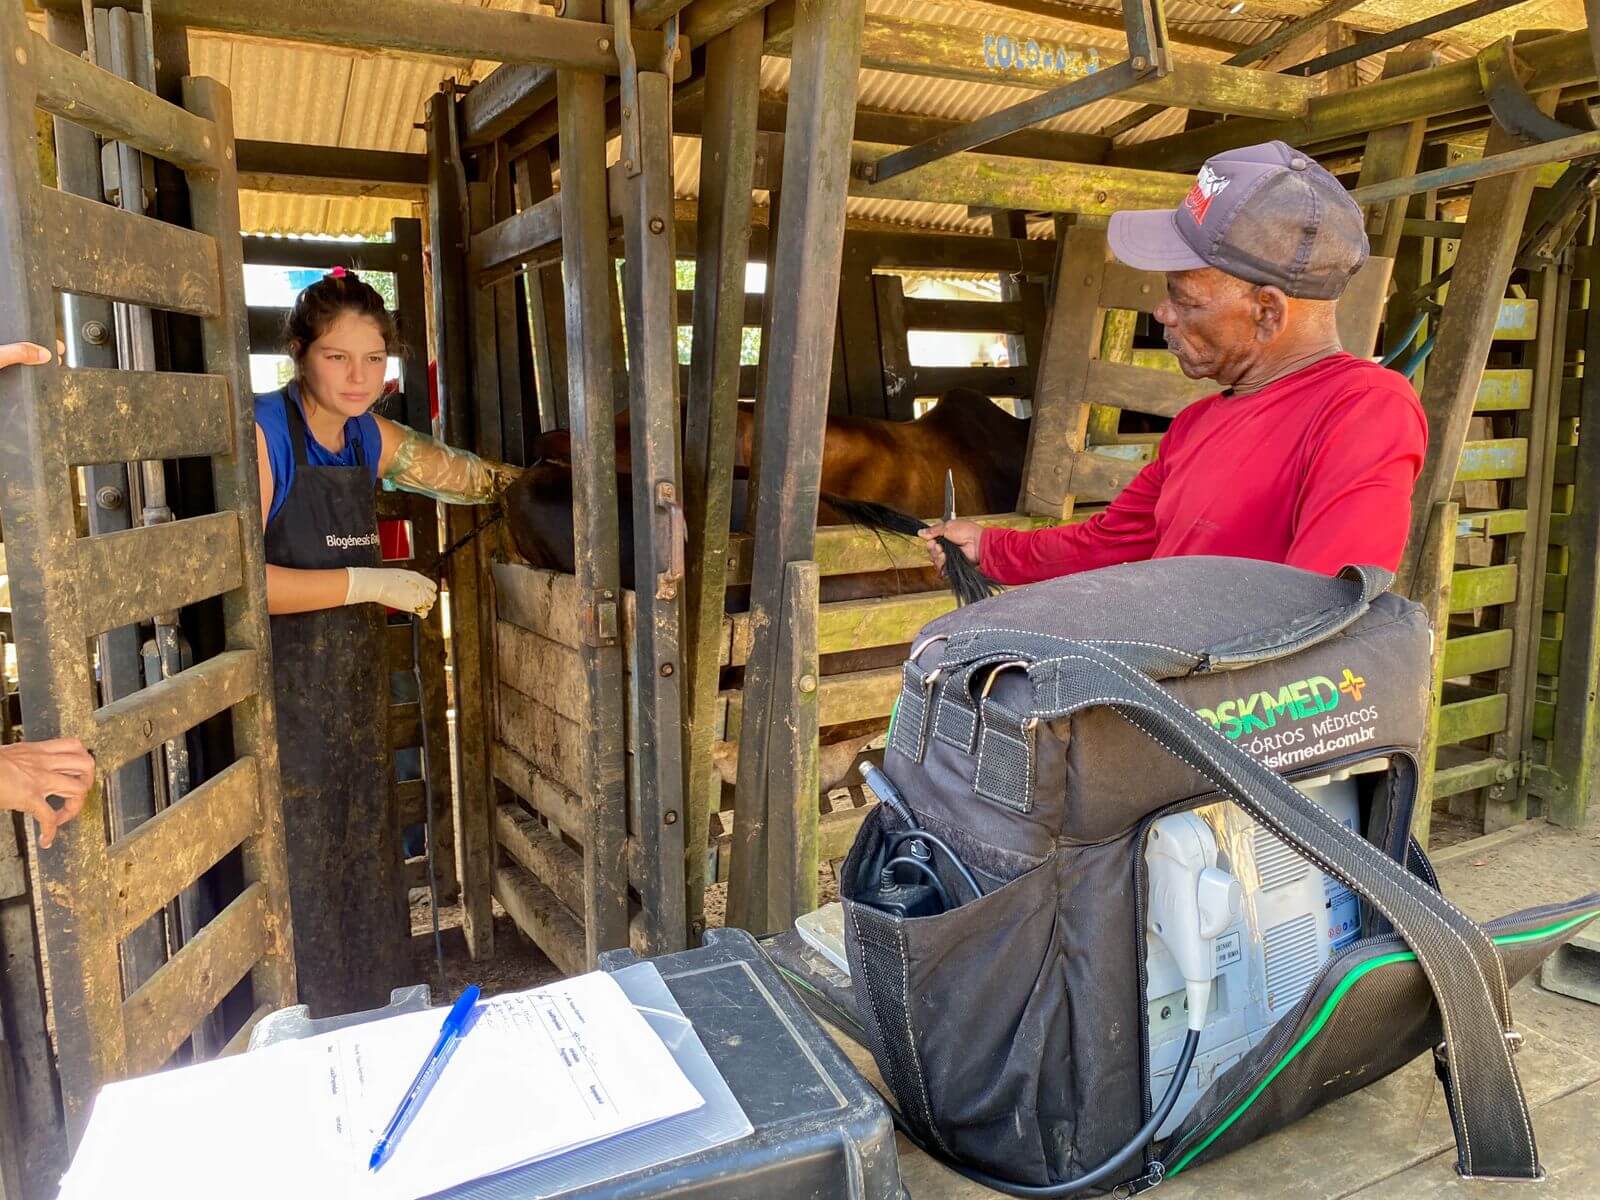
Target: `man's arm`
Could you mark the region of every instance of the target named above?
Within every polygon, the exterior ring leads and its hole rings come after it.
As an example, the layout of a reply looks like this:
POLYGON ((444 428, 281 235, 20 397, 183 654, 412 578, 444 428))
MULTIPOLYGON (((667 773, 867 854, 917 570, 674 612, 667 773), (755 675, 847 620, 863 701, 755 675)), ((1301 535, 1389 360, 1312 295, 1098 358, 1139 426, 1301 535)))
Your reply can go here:
POLYGON ((1348 564, 1377 565, 1393 571, 1399 564, 1409 528, 1413 488, 1422 466, 1427 442, 1427 421, 1414 396, 1398 389, 1376 389, 1354 395, 1332 412, 1308 463, 1306 479, 1296 503, 1293 540, 1286 560, 1291 566, 1330 575, 1348 564))

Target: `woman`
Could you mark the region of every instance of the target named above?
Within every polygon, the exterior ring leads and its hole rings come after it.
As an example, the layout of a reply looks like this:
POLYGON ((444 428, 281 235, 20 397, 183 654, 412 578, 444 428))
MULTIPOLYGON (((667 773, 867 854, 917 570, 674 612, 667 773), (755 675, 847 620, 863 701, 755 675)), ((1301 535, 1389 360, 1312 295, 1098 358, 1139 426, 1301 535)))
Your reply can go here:
POLYGON ((300 293, 288 319, 288 344, 296 379, 282 390, 256 398, 255 413, 291 903, 300 997, 319 1016, 376 1007, 403 978, 408 921, 388 737, 389 676, 385 666, 384 607, 425 615, 436 600, 437 584, 417 572, 382 567, 374 491, 379 480, 450 503, 491 503, 516 472, 441 443, 369 412, 383 392, 386 360, 398 350, 395 323, 376 290, 340 268, 300 293))

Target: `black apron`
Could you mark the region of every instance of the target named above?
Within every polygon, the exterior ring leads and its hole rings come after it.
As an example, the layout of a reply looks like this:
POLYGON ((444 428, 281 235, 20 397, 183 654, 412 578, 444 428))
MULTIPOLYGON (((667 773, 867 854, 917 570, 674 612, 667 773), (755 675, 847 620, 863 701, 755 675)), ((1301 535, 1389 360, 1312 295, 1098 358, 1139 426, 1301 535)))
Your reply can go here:
MULTIPOLYGON (((388 677, 380 606, 365 604, 306 613, 272 616, 271 625, 285 832, 299 996, 315 1016, 328 1016, 385 1005, 391 988, 404 982, 409 923, 402 871, 394 775, 388 743, 388 677)), ((355 439, 356 466, 312 466, 306 460, 307 429, 296 396, 285 390, 285 408, 296 468, 281 508, 265 530, 265 557, 268 564, 303 569, 380 566, 374 479, 359 438, 355 439)))

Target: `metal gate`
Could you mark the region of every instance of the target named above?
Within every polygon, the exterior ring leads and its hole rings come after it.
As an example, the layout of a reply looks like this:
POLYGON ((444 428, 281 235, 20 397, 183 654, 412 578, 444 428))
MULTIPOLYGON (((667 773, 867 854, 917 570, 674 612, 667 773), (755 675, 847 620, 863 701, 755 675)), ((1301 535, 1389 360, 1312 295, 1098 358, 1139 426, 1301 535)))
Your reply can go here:
POLYGON ((0 2, 0 79, 4 88, 0 162, 0 340, 54 341, 58 293, 96 297, 199 318, 204 373, 52 367, 12 369, 0 376, 0 509, 12 582, 24 730, 28 737, 77 736, 93 749, 102 779, 220 713, 229 715, 235 758, 173 805, 123 836, 110 838, 103 785, 49 851, 37 855, 41 919, 69 1137, 80 1130, 94 1089, 105 1081, 162 1067, 248 972, 259 1012, 293 1002, 295 987, 287 899, 238 217, 237 178, 229 94, 211 79, 187 79, 182 109, 55 46, 28 30, 20 4, 0 2), (177 166, 187 176, 193 229, 185 229, 41 184, 38 171, 35 107, 177 166), (79 466, 209 458, 216 511, 114 533, 79 536, 74 481, 79 466), (95 638, 220 596, 226 640, 221 652, 108 704, 96 708, 95 638), (148 978, 129 991, 119 965, 121 942, 234 848, 241 848, 245 882, 240 894, 148 978))

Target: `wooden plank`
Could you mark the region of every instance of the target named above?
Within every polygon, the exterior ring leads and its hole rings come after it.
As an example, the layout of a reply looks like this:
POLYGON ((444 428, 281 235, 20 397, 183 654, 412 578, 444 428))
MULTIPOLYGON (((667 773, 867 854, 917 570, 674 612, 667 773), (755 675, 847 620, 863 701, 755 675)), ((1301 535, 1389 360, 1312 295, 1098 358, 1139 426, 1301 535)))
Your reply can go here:
POLYGON ((69 369, 49 367, 40 369, 50 401, 67 416, 65 454, 70 465, 81 465, 227 454, 234 445, 228 381, 218 376, 87 368, 69 369))
MULTIPOLYGON (((592 712, 575 789, 584 800, 587 817, 583 930, 586 960, 592 962, 601 950, 628 945, 628 907, 625 862, 627 807, 623 729, 626 704, 620 643, 601 629, 601 613, 614 611, 619 603, 618 514, 613 413, 621 361, 616 341, 617 311, 609 298, 617 285, 609 247, 609 212, 607 199, 605 78, 588 72, 562 71, 557 76, 568 388, 572 438, 573 510, 579 603, 585 626, 584 651, 592 712)), ((567 0, 566 20, 597 20, 603 15, 600 0, 567 0)))
POLYGON ((1494 324, 1494 336, 1496 340, 1530 341, 1537 337, 1538 321, 1538 300, 1523 298, 1507 298, 1502 301, 1494 324))
POLYGON ((819 578, 814 561, 788 564, 783 609, 784 629, 778 652, 778 677, 795 690, 783 723, 769 740, 766 781, 768 828, 767 918, 772 927, 790 928, 796 918, 817 908, 818 823, 818 590, 819 578))
POLYGON ((860 67, 863 0, 820 0, 795 8, 781 207, 769 262, 768 289, 771 296, 759 420, 755 512, 750 528, 760 549, 753 574, 749 622, 754 632, 745 675, 746 707, 741 727, 736 816, 744 829, 735 845, 727 908, 727 923, 762 932, 775 928, 768 912, 765 773, 768 746, 793 712, 792 684, 778 675, 784 588, 789 563, 812 559, 827 396, 818 381, 830 378, 843 246, 851 132, 860 67))
POLYGON ((906 421, 913 419, 915 394, 926 387, 932 389, 926 377, 920 382, 911 361, 908 338, 908 319, 902 278, 898 275, 878 274, 871 277, 871 289, 877 321, 877 340, 880 354, 881 382, 886 416, 891 420, 906 421))
MULTIPOLYGON (((818 688, 818 723, 820 728, 889 716, 899 695, 901 673, 898 667, 878 669, 821 676, 818 688)), ((724 692, 730 726, 736 726, 742 715, 742 697, 738 689, 724 692)))
MULTIPOLYGON (((502 619, 557 643, 578 649, 583 645, 582 618, 578 605, 578 587, 574 575, 498 562, 493 565, 498 615, 502 619)), ((621 639, 625 643, 632 641, 635 613, 634 593, 623 591, 620 618, 621 639)))
POLYGON ((535 809, 559 833, 582 846, 585 827, 582 801, 578 796, 541 772, 533 763, 510 747, 497 740, 494 746, 493 756, 496 779, 535 809))
POLYGON ((1018 333, 1023 327, 1023 307, 1021 301, 988 301, 941 299, 907 298, 902 300, 906 328, 920 330, 1018 333))
POLYGON ((584 666, 577 650, 549 640, 509 622, 499 621, 496 630, 497 676, 500 688, 509 688, 552 709, 566 719, 581 723, 588 715, 584 666))
POLYGON ((1151 314, 1166 297, 1164 278, 1161 273, 1144 271, 1113 261, 1106 265, 1099 297, 1099 306, 1108 309, 1125 310, 1151 314))
MULTIPOLYGON (((295 194, 421 201, 427 197, 427 158, 422 154, 356 148, 240 139, 235 145, 241 187, 248 190, 295 194)), ((353 250, 364 256, 384 253, 379 245, 369 244, 364 247, 343 246, 346 254, 353 250)), ((291 244, 277 249, 279 253, 293 253, 292 239, 267 239, 291 244)), ((245 262, 259 261, 250 256, 248 245, 245 262)))
POLYGON ((1429 701, 1424 712, 1424 726, 1418 756, 1417 804, 1413 808, 1411 833, 1424 848, 1428 847, 1433 805, 1433 779, 1440 742, 1441 704, 1444 686, 1444 663, 1452 592, 1458 506, 1451 500, 1436 505, 1426 527, 1426 538, 1412 597, 1426 612, 1430 627, 1429 701))
POLYGON ((551 780, 582 796, 584 789, 583 748, 584 728, 580 723, 566 720, 552 709, 508 689, 499 694, 497 739, 531 762, 551 780))
POLYGON ((561 211, 559 195, 552 195, 471 236, 469 269, 474 276, 498 277, 561 239, 561 211))
POLYGON ((233 763, 126 836, 113 842, 108 851, 110 876, 118 881, 113 919, 116 938, 124 938, 252 833, 257 822, 258 766, 254 758, 243 758, 233 763))
POLYGON ((1478 634, 1451 637, 1446 641, 1444 656, 1444 678, 1448 680, 1499 670, 1511 662, 1514 637, 1513 629, 1501 629, 1478 634))
POLYGON ((1108 254, 1104 231, 1078 226, 1069 231, 1059 257, 1034 399, 1034 411, 1018 509, 1029 514, 1063 518, 1072 515, 1074 456, 1086 446, 1091 397, 1086 386, 1093 355, 1099 344, 1102 320, 1098 306, 1108 254))
POLYGON ((387 722, 390 749, 406 749, 421 746, 422 724, 420 707, 415 701, 389 705, 387 722))
POLYGON ((1500 778, 1500 773, 1506 766, 1505 761, 1494 756, 1438 769, 1434 772, 1432 794, 1435 799, 1441 799, 1494 785, 1500 778))
POLYGON ((589 960, 585 950, 585 932, 579 919, 563 905, 557 896, 519 865, 502 864, 495 868, 493 886, 494 896, 521 931, 533 941, 564 975, 576 975, 585 971, 589 960))
POLYGON ((583 901, 582 885, 583 875, 582 855, 567 846, 537 819, 518 804, 502 802, 496 806, 495 830, 499 844, 514 860, 553 893, 570 912, 581 909, 583 901))
MULTIPOLYGON (((524 281, 530 318, 538 396, 540 428, 546 431, 567 427, 569 422, 566 394, 568 368, 561 264, 557 261, 525 274, 524 281)), ((555 194, 549 147, 540 146, 513 164, 515 193, 519 206, 529 207, 555 194)))
POLYGON ((183 735, 190 728, 251 696, 259 662, 255 650, 235 650, 224 652, 142 690, 96 710, 93 715, 94 732, 85 739, 95 754, 98 769, 106 773, 183 735))
POLYGON ((267 948, 269 910, 265 886, 260 881, 250 885, 122 1004, 128 1035, 128 1073, 145 1074, 163 1067, 205 1017, 215 1009, 267 948))
MULTIPOLYGON (((758 93, 764 23, 759 11, 740 21, 707 47, 695 254, 691 352, 683 442, 683 482, 687 545, 683 635, 686 677, 685 782, 685 871, 686 915, 692 939, 704 932, 705 849, 710 836, 707 806, 692 799, 720 789, 711 760, 711 743, 723 733, 716 714, 726 583, 738 568, 729 536, 736 437, 742 329, 749 319, 745 281, 750 245, 751 190, 757 151, 757 120, 748 99, 758 93)), ((746 553, 742 581, 749 581, 750 557, 746 553)))
POLYGON ((220 161, 225 143, 212 122, 162 100, 146 89, 125 80, 31 32, 14 51, 23 60, 33 57, 32 80, 37 90, 37 103, 42 109, 87 128, 106 139, 125 143, 185 169, 210 170, 220 161))
POLYGON ((1528 460, 1528 442, 1526 438, 1505 438, 1479 441, 1469 441, 1464 444, 1456 477, 1457 483, 1475 481, 1521 478, 1526 472, 1528 460))
POLYGON ((238 516, 230 511, 80 539, 76 547, 76 569, 83 606, 83 636, 89 636, 182 608, 242 586, 242 567, 238 516))
POLYGON ((1486 537, 1502 536, 1507 534, 1524 532, 1527 527, 1527 511, 1523 509, 1504 509, 1465 513, 1459 518, 1458 529, 1463 536, 1473 533, 1486 537))
POLYGON ((917 397, 938 397, 956 388, 968 388, 990 396, 1030 396, 1035 388, 1036 371, 1028 366, 1008 367, 979 365, 962 367, 919 366, 912 369, 912 390, 917 397))
POLYGON ((1143 463, 1092 451, 1080 451, 1070 457, 1070 488, 1076 497, 1089 501, 1111 501, 1137 475, 1143 463))
POLYGON ((53 234, 47 245, 50 284, 60 290, 187 314, 214 318, 221 310, 216 243, 208 236, 54 189, 44 189, 45 218, 53 234))
POLYGON ((1543 597, 1543 608, 1547 611, 1566 612, 1566 598, 1569 575, 1546 573, 1543 597))
POLYGON ((876 143, 854 142, 851 149, 853 169, 849 195, 862 199, 932 201, 986 208, 1010 208, 1057 213, 1074 213, 1103 217, 1124 209, 1174 208, 1192 186, 1192 177, 1079 163, 1043 162, 971 151, 934 161, 880 182, 870 182, 858 174, 874 162, 899 148, 876 143))
POLYGON ((1515 598, 1518 567, 1514 563, 1480 568, 1458 569, 1453 574, 1451 613, 1458 613, 1510 603, 1515 598))
POLYGON ((1099 404, 1124 410, 1171 418, 1196 401, 1217 393, 1216 383, 1206 380, 1176 380, 1167 372, 1129 363, 1095 359, 1090 363, 1086 391, 1099 404))
POLYGON ((1490 735, 1504 729, 1507 716, 1507 699, 1502 693, 1468 700, 1445 704, 1440 707, 1438 745, 1447 746, 1471 739, 1490 735))
POLYGON ((1533 373, 1531 369, 1512 368, 1485 369, 1476 397, 1474 412, 1480 413, 1527 410, 1532 402, 1533 373))

